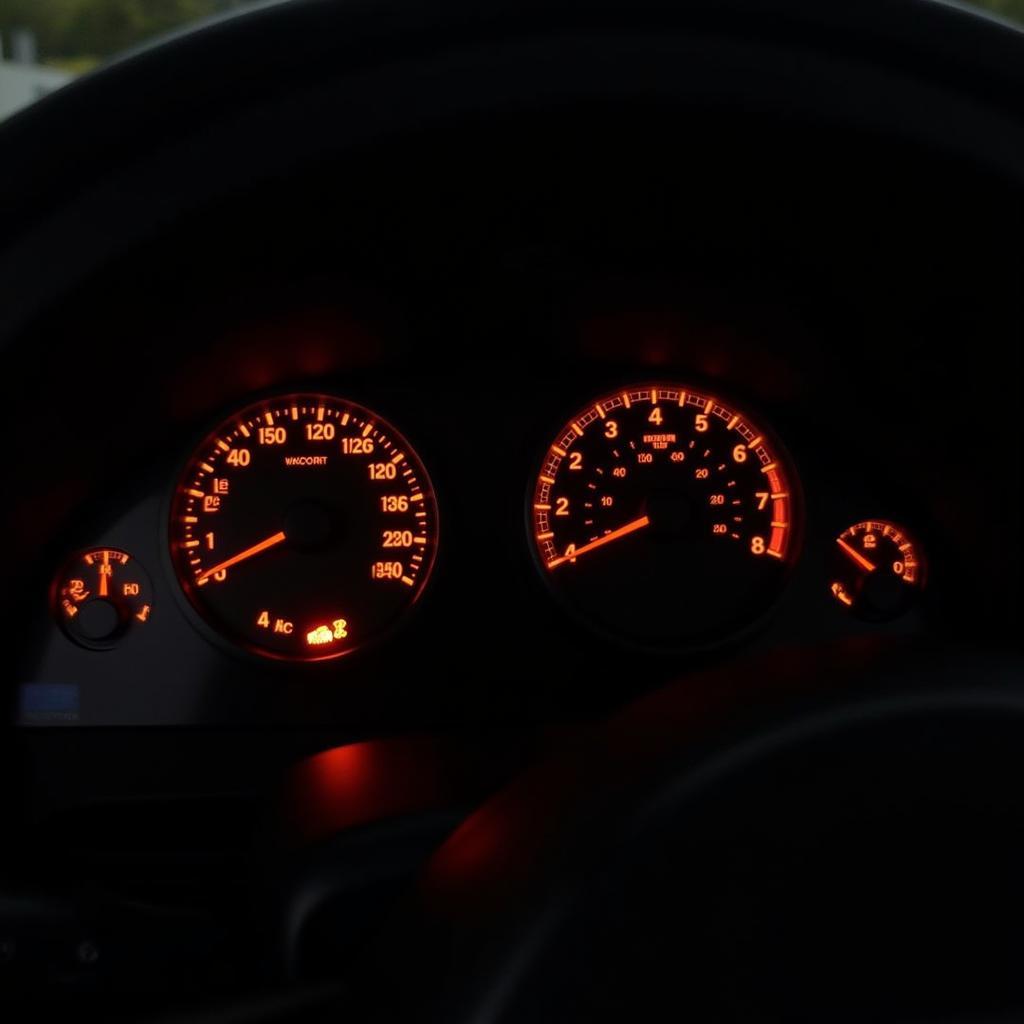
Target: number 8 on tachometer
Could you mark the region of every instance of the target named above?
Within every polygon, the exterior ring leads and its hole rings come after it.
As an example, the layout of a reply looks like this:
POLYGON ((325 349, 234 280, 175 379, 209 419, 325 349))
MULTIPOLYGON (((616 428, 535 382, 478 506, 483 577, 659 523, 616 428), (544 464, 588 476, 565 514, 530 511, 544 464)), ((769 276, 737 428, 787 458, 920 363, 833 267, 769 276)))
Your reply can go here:
POLYGON ((798 550, 800 504, 796 478, 779 444, 747 416, 709 394, 678 384, 656 383, 617 390, 591 402, 566 424, 544 454, 529 506, 530 533, 541 572, 570 609, 600 630, 644 647, 690 649, 711 646, 745 628, 762 616, 777 596, 798 550))

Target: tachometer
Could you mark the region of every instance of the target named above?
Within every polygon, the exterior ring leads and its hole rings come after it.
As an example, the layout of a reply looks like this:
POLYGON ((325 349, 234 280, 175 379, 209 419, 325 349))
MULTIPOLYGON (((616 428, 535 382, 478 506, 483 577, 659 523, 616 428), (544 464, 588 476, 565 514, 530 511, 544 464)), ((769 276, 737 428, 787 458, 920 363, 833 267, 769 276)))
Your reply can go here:
POLYGON ((684 648, 706 646, 749 624, 772 603, 796 554, 800 505, 796 493, 796 477, 777 442, 747 416, 713 396, 677 383, 625 388, 594 400, 567 422, 545 454, 532 495, 530 513, 531 533, 542 574, 570 607, 597 628, 644 646, 684 648))
POLYGON ((394 626, 417 600, 429 578, 437 546, 438 510, 428 473, 409 443, 387 421, 355 403, 326 395, 294 394, 256 403, 226 420, 203 442, 188 463, 177 486, 170 514, 171 554, 182 588, 195 609, 215 631, 261 655, 306 661, 344 656, 394 626))

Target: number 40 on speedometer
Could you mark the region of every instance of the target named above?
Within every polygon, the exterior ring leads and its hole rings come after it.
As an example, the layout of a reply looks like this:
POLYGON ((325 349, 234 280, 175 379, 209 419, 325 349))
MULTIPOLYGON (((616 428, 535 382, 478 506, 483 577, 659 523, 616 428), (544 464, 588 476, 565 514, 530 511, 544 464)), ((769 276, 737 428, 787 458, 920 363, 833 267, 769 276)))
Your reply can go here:
POLYGON ((190 457, 176 489, 170 515, 170 552, 184 593, 199 616, 214 632, 262 656, 306 661, 338 657, 385 633, 409 611, 429 579, 437 544, 437 507, 427 471, 407 440, 390 424, 361 405, 327 395, 292 394, 248 406, 220 424, 190 457))

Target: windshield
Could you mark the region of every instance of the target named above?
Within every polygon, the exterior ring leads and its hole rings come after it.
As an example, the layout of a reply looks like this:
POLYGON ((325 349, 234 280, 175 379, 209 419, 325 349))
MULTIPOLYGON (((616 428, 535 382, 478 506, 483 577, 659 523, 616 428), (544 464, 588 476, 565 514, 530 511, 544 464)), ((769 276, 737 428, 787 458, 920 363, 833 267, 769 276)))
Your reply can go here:
MULTIPOLYGON (((234 14, 265 0, 0 0, 0 115, 2 119, 115 56, 172 31, 183 29, 208 18, 234 14)), ((971 0, 975 6, 1024 24, 1024 0, 971 0)))

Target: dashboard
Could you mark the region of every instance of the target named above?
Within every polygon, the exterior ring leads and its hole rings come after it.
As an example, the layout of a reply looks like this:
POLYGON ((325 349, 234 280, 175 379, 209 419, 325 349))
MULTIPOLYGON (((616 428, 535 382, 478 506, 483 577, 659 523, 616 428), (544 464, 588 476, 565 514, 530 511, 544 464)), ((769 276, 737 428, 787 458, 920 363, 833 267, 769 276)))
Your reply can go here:
MULTIPOLYGON (((1022 199, 1020 89, 1019 42, 940 5, 926 5, 942 31, 883 48, 869 7, 790 3, 791 19, 772 19, 743 2, 681 5, 598 3, 585 27, 548 26, 549 4, 520 4, 493 21, 455 3, 444 21, 379 23, 337 4, 309 0, 255 11, 85 79, 5 127, 0 204, 0 338, 8 368, 0 421, 6 460, 3 620, 8 628, 10 843, 2 855, 10 877, 44 907, 29 929, 30 968, 12 973, 62 992, 252 993, 270 980, 335 978, 338 963, 393 965, 392 947, 367 944, 416 878, 452 883, 494 882, 535 832, 575 828, 572 806, 618 822, 619 794, 674 758, 694 759, 809 706, 888 696, 892 680, 967 686, 974 657, 1019 656, 1021 612, 1022 199), (98 934, 104 946, 98 969, 75 951, 98 934), (982 42, 974 65, 960 52, 975 30, 982 42), (191 73, 160 57, 180 46, 191 73), (74 908, 55 919, 50 896, 74 908)), ((840 742, 819 779, 817 749, 801 752, 790 775, 710 823, 760 821, 785 791, 793 830, 813 850, 833 776, 859 800, 862 781, 898 777, 923 730, 885 735, 886 769, 862 775, 840 742)), ((955 766, 957 784, 975 797, 1006 750, 970 735, 955 766)), ((436 965, 424 986, 451 981, 447 938, 405 943, 402 964, 436 965)), ((573 832, 568 887, 605 837, 573 832)), ((909 771, 906 832, 933 792, 909 771)), ((731 833, 705 849, 709 869, 730 863, 731 833)), ((823 886, 862 867, 821 859, 823 886)), ((887 18, 923 5, 886 3, 887 18)))
POLYGON ((967 170, 877 144, 854 152, 796 129, 781 158, 748 170, 753 137, 686 117, 702 161, 658 144, 632 120, 602 111, 574 116, 572 130, 506 121, 403 155, 361 152, 330 172, 307 167, 300 190, 252 190, 198 213, 92 280, 34 335, 63 353, 57 374, 47 361, 27 370, 23 392, 48 396, 20 410, 13 431, 34 439, 16 512, 42 552, 21 608, 32 644, 18 671, 22 725, 335 724, 356 729, 474 719, 535 721, 594 712, 706 663, 828 643, 899 645, 987 634, 1013 615, 1019 547, 1012 527, 1018 483, 996 438, 1011 428, 1020 378, 987 372, 1017 316, 1002 285, 1014 269, 989 239, 1009 200, 972 182, 967 170), (275 536, 281 545, 241 565, 237 555, 275 536), (651 528, 602 551, 592 550, 646 519, 651 528), (118 600, 97 600, 109 564, 118 600), (935 213, 950 190, 963 197, 955 212, 935 213), (517 166, 527 146, 547 159, 517 166), (492 202, 514 180, 508 205, 492 202))

